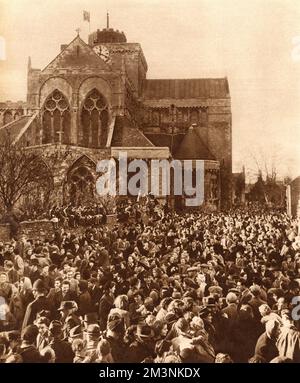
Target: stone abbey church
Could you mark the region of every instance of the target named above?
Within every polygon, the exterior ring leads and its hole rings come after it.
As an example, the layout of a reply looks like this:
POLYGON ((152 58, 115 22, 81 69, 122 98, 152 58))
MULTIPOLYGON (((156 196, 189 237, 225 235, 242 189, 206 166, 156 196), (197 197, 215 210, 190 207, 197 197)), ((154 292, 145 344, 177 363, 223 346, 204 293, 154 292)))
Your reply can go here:
MULTIPOLYGON (((124 33, 108 28, 90 33, 87 45, 78 35, 68 44, 61 45, 60 53, 43 69, 32 68, 30 57, 28 61, 27 102, 0 102, 0 134, 8 130, 14 141, 39 152, 46 166, 51 167, 46 161, 50 153, 68 151, 69 155, 62 157, 60 165, 53 170, 53 177, 58 203, 78 203, 85 196, 95 194, 96 164, 100 159, 118 157, 119 151, 126 151, 129 158, 148 159, 200 159, 205 161, 205 206, 216 208, 229 206, 232 198, 232 148, 231 103, 227 78, 175 79, 147 79, 147 62, 140 44, 128 42, 124 33)), ((184 196, 171 199, 172 203, 180 207, 184 196)))

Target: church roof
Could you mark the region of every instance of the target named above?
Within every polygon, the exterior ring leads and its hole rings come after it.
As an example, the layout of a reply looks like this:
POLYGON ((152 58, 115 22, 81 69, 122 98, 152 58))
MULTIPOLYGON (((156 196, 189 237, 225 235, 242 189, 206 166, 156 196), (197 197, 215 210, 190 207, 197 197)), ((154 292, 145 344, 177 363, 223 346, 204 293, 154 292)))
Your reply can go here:
POLYGON ((137 127, 133 126, 132 122, 128 119, 124 117, 118 116, 116 118, 111 144, 112 147, 150 147, 154 146, 152 143, 137 127))
POLYGON ((198 132, 197 133, 198 128, 193 126, 189 128, 189 129, 178 148, 174 153, 174 157, 178 159, 190 159, 211 160, 217 160, 212 154, 201 138, 198 132))
POLYGON ((172 136, 171 134, 161 133, 149 133, 145 134, 155 146, 162 147, 169 147, 170 151, 171 149, 171 145, 172 147, 173 154, 177 150, 183 139, 185 135, 184 133, 176 134, 174 134, 173 139, 173 145, 172 142, 172 136))
POLYGON ((76 69, 81 72, 84 67, 86 69, 90 67, 105 70, 111 70, 111 68, 94 52, 92 48, 81 39, 80 36, 76 36, 67 46, 64 43, 62 51, 43 69, 43 73, 48 70, 52 71, 56 69, 76 69))
POLYGON ((229 87, 227 78, 215 78, 217 79, 208 78, 206 79, 148 79, 144 81, 143 88, 143 95, 144 99, 184 99, 207 98, 229 98, 230 96, 229 87))

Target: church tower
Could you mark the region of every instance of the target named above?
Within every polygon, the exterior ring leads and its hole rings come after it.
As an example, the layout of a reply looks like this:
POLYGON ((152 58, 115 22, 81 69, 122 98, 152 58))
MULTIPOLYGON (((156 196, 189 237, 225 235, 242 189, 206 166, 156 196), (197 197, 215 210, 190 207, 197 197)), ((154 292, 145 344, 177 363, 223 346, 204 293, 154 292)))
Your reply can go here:
POLYGON ((109 27, 109 15, 107 15, 107 27, 101 30, 98 29, 89 35, 88 43, 93 49, 103 60, 111 65, 113 70, 126 71, 127 76, 130 81, 133 93, 133 97, 141 97, 143 82, 146 78, 148 66, 141 47, 140 43, 128 43, 125 33, 109 27))

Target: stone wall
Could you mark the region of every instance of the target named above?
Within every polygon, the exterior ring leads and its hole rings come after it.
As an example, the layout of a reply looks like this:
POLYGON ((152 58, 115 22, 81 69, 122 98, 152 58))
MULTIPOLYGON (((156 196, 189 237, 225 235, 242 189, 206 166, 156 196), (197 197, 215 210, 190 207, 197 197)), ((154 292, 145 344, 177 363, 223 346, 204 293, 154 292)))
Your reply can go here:
POLYGON ((52 222, 51 222, 47 220, 39 220, 37 221, 27 221, 21 222, 19 232, 19 236, 26 235, 27 238, 40 239, 50 238, 54 231, 52 222))
MULTIPOLYGON (((48 220, 39 220, 35 221, 27 221, 21 222, 18 234, 19 237, 26 236, 26 238, 39 239, 43 240, 50 237, 54 234, 54 230, 52 222, 48 220)), ((3 242, 10 241, 10 224, 0 224, 0 242, 3 241, 3 242)), ((107 226, 110 228, 117 224, 117 217, 115 214, 107 215, 107 226)), ((70 229, 71 233, 79 234, 85 231, 85 228, 78 228, 74 229, 70 229)))
MULTIPOLYGON (((42 239, 49 238, 54 232, 53 225, 50 221, 46 220, 39 220, 37 221, 27 221, 21 222, 19 228, 18 235, 20 238, 23 234, 28 238, 38 239, 42 239)), ((0 241, 10 241, 10 224, 0 224, 0 241)))

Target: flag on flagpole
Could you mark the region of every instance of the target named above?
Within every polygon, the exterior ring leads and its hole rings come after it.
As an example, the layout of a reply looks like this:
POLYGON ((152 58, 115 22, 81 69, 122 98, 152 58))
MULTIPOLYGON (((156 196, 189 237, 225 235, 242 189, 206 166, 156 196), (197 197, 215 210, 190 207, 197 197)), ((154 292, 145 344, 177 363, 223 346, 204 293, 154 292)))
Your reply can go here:
POLYGON ((84 10, 83 13, 83 20, 86 21, 90 22, 90 13, 89 12, 84 10))

